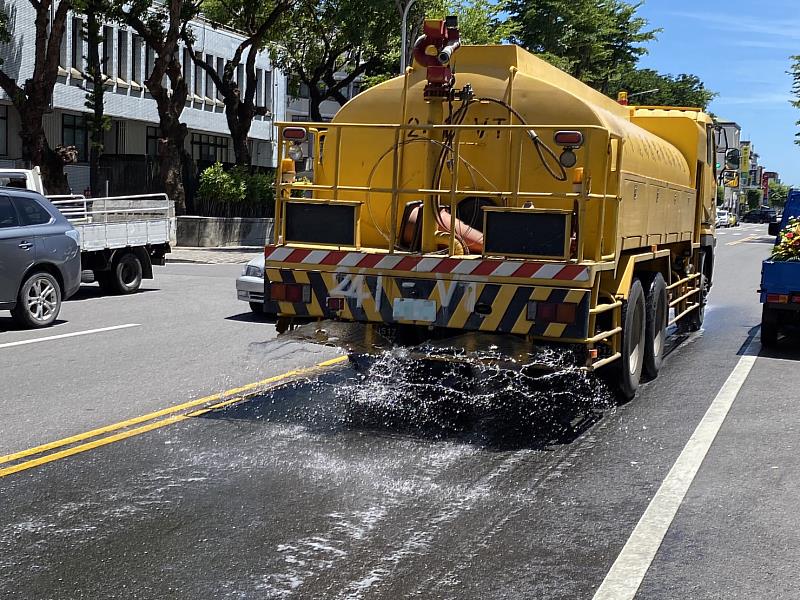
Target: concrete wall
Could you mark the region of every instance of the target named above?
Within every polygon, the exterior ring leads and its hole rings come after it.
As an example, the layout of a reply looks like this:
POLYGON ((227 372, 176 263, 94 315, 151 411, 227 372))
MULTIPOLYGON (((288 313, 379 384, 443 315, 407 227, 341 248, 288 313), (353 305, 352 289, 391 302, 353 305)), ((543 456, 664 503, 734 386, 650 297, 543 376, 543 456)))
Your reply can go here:
POLYGON ((195 216, 178 216, 177 221, 177 245, 193 247, 257 246, 263 246, 272 236, 274 219, 201 217, 195 216))

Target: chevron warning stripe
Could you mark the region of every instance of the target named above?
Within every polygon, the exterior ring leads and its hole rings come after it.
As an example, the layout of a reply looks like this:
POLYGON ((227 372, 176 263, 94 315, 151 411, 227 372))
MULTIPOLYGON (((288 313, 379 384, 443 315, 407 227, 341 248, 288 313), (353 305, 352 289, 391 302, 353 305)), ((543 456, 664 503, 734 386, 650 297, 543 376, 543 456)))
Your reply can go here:
POLYGON ((265 260, 269 263, 268 267, 279 268, 285 264, 294 264, 308 266, 342 267, 416 273, 454 274, 484 277, 491 276, 583 282, 589 281, 590 273, 587 267, 576 264, 497 259, 421 256, 329 250, 317 250, 294 248, 283 246, 265 246, 265 260))

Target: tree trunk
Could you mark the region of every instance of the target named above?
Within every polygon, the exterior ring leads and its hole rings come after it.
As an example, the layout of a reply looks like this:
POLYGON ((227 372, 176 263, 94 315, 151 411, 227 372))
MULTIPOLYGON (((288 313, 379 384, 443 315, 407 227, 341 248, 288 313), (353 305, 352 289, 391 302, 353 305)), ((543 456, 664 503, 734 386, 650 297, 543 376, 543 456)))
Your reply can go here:
POLYGON ((318 82, 315 81, 313 86, 307 82, 309 89, 309 118, 315 122, 322 122, 323 118, 320 109, 321 105, 325 98, 318 91, 318 82))
POLYGON ((92 196, 100 196, 99 169, 99 159, 104 150, 104 135, 106 128, 104 113, 104 84, 102 72, 105 66, 101 64, 99 50, 101 40, 100 29, 101 25, 97 13, 98 7, 95 2, 91 2, 87 11, 87 23, 86 27, 88 46, 88 79, 92 88, 87 95, 86 106, 92 110, 93 114, 89 119, 90 137, 89 158, 90 188, 92 196))
POLYGON ((44 110, 39 107, 27 106, 23 109, 19 109, 21 121, 20 135, 22 143, 22 158, 27 163, 40 166, 46 193, 51 195, 62 194, 70 194, 70 189, 63 169, 64 163, 60 156, 50 148, 42 126, 42 121, 44 110))
POLYGON ((186 193, 183 176, 183 168, 187 159, 184 147, 184 143, 188 132, 187 127, 176 119, 161 118, 161 129, 162 137, 159 142, 159 159, 160 175, 165 194, 174 202, 176 214, 181 215, 186 213, 186 193))
POLYGON ((248 111, 239 98, 238 94, 232 94, 225 98, 226 111, 226 118, 233 143, 233 147, 235 158, 235 164, 250 168, 251 164, 251 156, 248 144, 248 138, 253 116, 252 111, 248 111))

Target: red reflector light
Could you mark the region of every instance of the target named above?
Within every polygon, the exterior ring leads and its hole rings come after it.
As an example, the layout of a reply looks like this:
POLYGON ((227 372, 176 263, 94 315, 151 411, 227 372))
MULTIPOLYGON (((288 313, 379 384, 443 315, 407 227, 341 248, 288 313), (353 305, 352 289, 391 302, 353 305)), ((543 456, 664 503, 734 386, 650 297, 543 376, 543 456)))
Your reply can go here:
POLYGON ((269 289, 269 296, 271 300, 282 301, 286 301, 286 288, 285 284, 279 283, 271 283, 269 289))
POLYGON ((282 135, 284 139, 289 140, 296 142, 301 142, 306 140, 307 134, 307 129, 300 127, 288 127, 283 130, 282 135))
POLYGON ((789 296, 786 294, 767 294, 767 302, 772 303, 789 303, 789 296))
POLYGON ((791 301, 792 303, 796 304, 800 304, 800 294, 796 294, 792 296, 791 301))
POLYGON ((327 308, 332 311, 340 311, 344 309, 344 297, 328 297, 326 301, 327 308))
POLYGON ((556 321, 560 323, 574 323, 576 315, 576 304, 558 304, 556 311, 556 321))
POLYGON ((535 321, 555 323, 570 324, 575 323, 577 316, 577 305, 572 303, 536 302, 530 302, 528 308, 528 320, 535 321))
POLYGON ((580 131, 559 131, 554 134, 554 139, 555 143, 563 147, 578 147, 582 146, 584 140, 583 135, 580 131))
POLYGON ((275 301, 283 301, 295 303, 309 303, 311 300, 311 286, 299 284, 271 283, 269 287, 269 299, 275 301))

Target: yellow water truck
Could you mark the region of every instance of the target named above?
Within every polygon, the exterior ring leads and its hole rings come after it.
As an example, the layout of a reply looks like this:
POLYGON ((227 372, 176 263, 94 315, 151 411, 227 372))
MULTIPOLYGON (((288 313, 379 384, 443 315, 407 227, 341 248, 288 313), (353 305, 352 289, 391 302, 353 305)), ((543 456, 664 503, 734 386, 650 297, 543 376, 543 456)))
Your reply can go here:
POLYGON ((280 331, 302 321, 330 319, 365 324, 365 329, 398 332, 415 340, 477 332, 511 340, 526 347, 565 347, 577 354, 581 369, 603 369, 617 382, 622 396, 632 398, 642 378, 656 378, 663 359, 667 329, 672 323, 687 331, 700 329, 714 264, 715 150, 712 119, 697 108, 627 106, 610 99, 515 45, 461 46, 454 18, 425 22, 425 32, 415 45, 415 63, 403 75, 365 91, 343 106, 331 123, 278 123, 281 159, 279 163, 274 241, 265 247, 265 311, 277 315, 280 331), (300 155, 313 173, 312 181, 295 176, 300 155))

